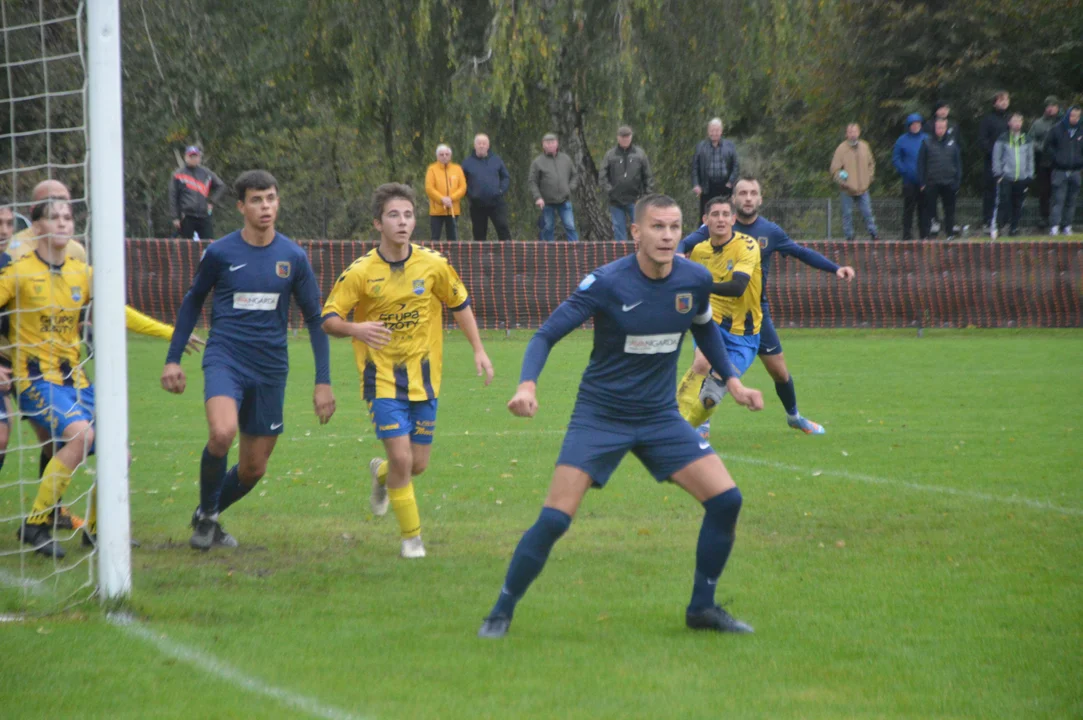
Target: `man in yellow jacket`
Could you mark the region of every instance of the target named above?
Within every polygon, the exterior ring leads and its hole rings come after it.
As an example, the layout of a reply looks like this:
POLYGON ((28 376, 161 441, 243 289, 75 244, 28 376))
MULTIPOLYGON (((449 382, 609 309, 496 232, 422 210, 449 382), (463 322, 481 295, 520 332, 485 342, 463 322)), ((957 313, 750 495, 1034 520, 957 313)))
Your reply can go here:
POLYGON ((457 218, 460 214, 460 202, 466 193, 466 180, 461 165, 451 162, 452 154, 451 147, 441 143, 436 150, 437 161, 429 166, 426 173, 425 190, 430 202, 429 210, 431 234, 432 240, 440 240, 442 229, 447 227, 447 239, 458 241, 457 218))

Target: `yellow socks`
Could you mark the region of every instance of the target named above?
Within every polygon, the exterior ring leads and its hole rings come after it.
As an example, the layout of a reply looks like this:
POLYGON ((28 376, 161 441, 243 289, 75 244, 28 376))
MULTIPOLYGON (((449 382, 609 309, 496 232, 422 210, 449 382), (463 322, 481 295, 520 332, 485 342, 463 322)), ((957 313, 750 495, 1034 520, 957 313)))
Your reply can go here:
POLYGON ((701 388, 706 376, 695 373, 690 367, 679 383, 677 393, 679 412, 689 423, 692 427, 697 428, 709 419, 714 407, 710 410, 704 407, 699 397, 701 388))
POLYGON ((390 503, 399 523, 402 538, 406 539, 419 536, 421 532, 421 526, 418 508, 412 483, 402 488, 388 488, 388 495, 390 503))
POLYGON ((54 456, 47 465, 43 474, 39 489, 27 521, 30 524, 48 524, 50 513, 70 484, 74 470, 66 466, 58 457, 54 456))
POLYGON ((377 478, 380 484, 386 485, 387 478, 389 470, 389 462, 385 459, 378 465, 377 472, 377 478))

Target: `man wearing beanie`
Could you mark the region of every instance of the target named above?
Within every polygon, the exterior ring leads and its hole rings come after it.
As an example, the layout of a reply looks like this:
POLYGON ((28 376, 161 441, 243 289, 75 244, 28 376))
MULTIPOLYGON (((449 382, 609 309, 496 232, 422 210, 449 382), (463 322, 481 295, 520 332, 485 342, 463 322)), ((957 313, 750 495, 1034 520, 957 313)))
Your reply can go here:
POLYGON ((1029 131, 1029 135, 1034 145, 1036 173, 1035 184, 1039 202, 1039 227, 1044 230, 1049 226, 1052 167, 1052 155, 1044 151, 1045 142, 1051 129, 1056 125, 1060 118, 1059 113, 1059 100, 1054 96, 1048 96, 1044 103, 1045 108, 1044 114, 1033 121, 1029 131))

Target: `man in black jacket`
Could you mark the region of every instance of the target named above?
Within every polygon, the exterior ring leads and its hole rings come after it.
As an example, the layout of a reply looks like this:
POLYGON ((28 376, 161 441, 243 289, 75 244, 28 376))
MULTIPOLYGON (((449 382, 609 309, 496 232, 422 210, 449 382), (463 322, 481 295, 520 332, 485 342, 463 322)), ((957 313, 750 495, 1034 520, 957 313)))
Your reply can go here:
POLYGON ((218 203, 225 192, 226 186, 216 174, 201 165, 202 155, 200 148, 193 145, 186 148, 185 155, 185 166, 174 173, 171 179, 169 197, 170 211, 174 226, 180 237, 191 239, 198 234, 199 239, 209 241, 214 239, 211 215, 214 205, 218 203))
POLYGON ((723 129, 722 119, 715 117, 708 123, 708 138, 697 143, 692 164, 692 175, 693 193, 699 198, 701 218, 704 213, 706 202, 715 197, 731 197, 739 172, 739 165, 735 146, 731 141, 722 139, 723 129))
POLYGON ((1045 152, 1049 154, 1052 162, 1052 180, 1053 198, 1050 216, 1050 235, 1056 235, 1061 231, 1066 235, 1072 235, 1072 225, 1077 198, 1080 190, 1083 170, 1083 127, 1080 122, 1081 110, 1079 106, 1072 106, 1068 110, 1063 119, 1050 131, 1045 143, 1045 152))
POLYGON ((994 96, 994 109, 982 119, 979 128, 979 143, 984 155, 985 161, 983 183, 983 200, 982 204, 983 232, 992 224, 992 215, 998 186, 992 170, 993 151, 996 142, 999 137, 1008 131, 1008 117, 1007 112, 1010 102, 1009 94, 1005 91, 999 91, 994 96))
POLYGON ((934 119, 934 134, 923 141, 918 154, 918 175, 920 187, 926 204, 926 211, 919 214, 920 235, 924 239, 932 239, 931 220, 935 213, 938 196, 943 207, 945 235, 951 240, 955 221, 956 195, 961 183, 962 169, 960 149, 957 140, 948 137, 948 119, 939 117, 934 119))
POLYGON ((478 133, 474 140, 474 151, 461 164, 466 179, 472 227, 472 236, 475 241, 484 241, 487 235, 488 223, 492 221, 499 240, 508 242, 511 238, 508 222, 508 212, 504 197, 510 185, 510 176, 504 163, 500 157, 490 151, 490 139, 485 133, 478 133))
POLYGON ((609 149, 604 157, 599 174, 599 184, 607 194, 611 216, 614 240, 627 241, 627 225, 635 222, 634 209, 636 201, 641 197, 653 192, 653 178, 648 157, 640 147, 632 143, 633 131, 629 126, 621 126, 617 133, 617 146, 609 149))

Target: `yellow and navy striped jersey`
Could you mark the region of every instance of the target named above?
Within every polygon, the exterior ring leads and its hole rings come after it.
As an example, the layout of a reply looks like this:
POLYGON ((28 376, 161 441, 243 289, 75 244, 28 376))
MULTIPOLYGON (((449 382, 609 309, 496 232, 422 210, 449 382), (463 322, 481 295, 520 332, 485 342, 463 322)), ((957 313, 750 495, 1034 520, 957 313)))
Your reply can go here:
POLYGON ((467 307, 471 299, 458 274, 443 255, 426 247, 411 244, 409 256, 404 261, 387 262, 376 248, 354 261, 339 277, 326 302, 323 313, 325 317, 334 314, 347 320, 352 311, 354 322, 380 321, 392 332, 390 343, 378 350, 354 339, 355 358, 362 377, 362 393, 365 400, 384 398, 415 401, 431 400, 438 397, 441 383, 442 359, 442 303, 454 311, 467 307))
MULTIPOLYGON (((34 234, 34 227, 29 227, 13 236, 6 251, 12 262, 26 255, 31 254, 36 250, 39 238, 34 234)), ((9 324, 6 320, 0 322, 0 361, 11 359, 9 348, 12 344, 9 335, 9 324)), ((75 240, 71 240, 66 247, 67 257, 76 259, 86 263, 87 255, 85 248, 75 240)))
MULTIPOLYGON (((90 300, 92 284, 92 269, 82 261, 69 257, 59 266, 49 265, 35 252, 12 261, 6 253, 0 256, 0 307, 7 306, 11 337, 15 344, 9 348, 13 355, 13 376, 17 391, 23 392, 32 380, 41 379, 56 384, 84 388, 90 383, 80 363, 82 335, 80 327, 81 313, 90 300)), ((173 328, 126 307, 126 325, 130 330, 165 339, 171 338, 173 328)))
POLYGON ((713 317, 723 330, 735 335, 753 335, 759 333, 762 320, 761 298, 762 290, 761 256, 759 246, 753 237, 735 231, 732 238, 726 244, 716 247, 708 239, 694 246, 688 255, 688 259, 703 265, 710 270, 716 283, 727 282, 733 279, 734 273, 744 273, 750 277, 745 293, 738 297, 711 296, 713 317))

